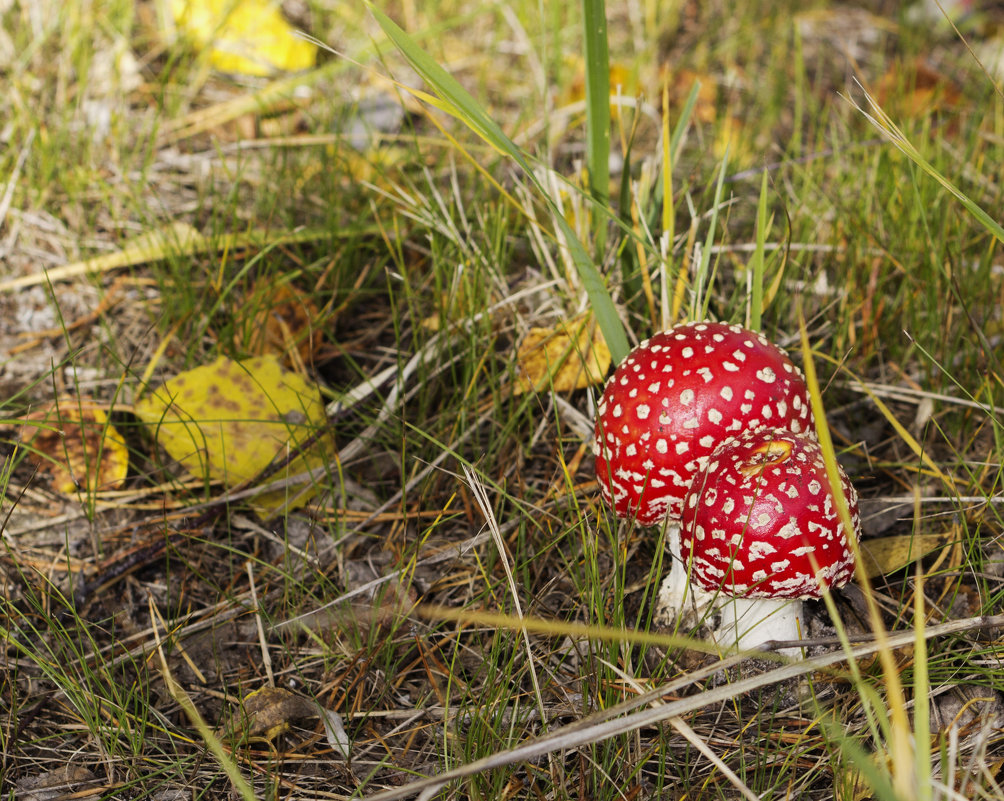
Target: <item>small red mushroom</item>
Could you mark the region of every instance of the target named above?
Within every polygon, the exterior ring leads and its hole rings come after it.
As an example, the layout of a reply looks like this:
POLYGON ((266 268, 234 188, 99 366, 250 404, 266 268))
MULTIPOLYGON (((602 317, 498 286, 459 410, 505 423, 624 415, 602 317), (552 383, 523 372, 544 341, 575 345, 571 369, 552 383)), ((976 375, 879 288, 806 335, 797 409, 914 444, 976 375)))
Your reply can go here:
POLYGON ((768 427, 788 429, 796 433, 814 431, 804 379, 785 353, 762 335, 738 326, 711 322, 686 323, 657 334, 634 349, 609 380, 599 403, 595 426, 596 472, 602 496, 618 516, 637 520, 641 525, 654 525, 665 519, 676 521, 681 515, 683 499, 697 470, 721 442, 742 433, 768 427))
MULTIPOLYGON (((842 586, 850 580, 855 569, 853 554, 833 496, 819 443, 813 438, 776 428, 742 435, 720 444, 697 474, 685 499, 681 527, 681 552, 695 585, 708 592, 717 591, 743 602, 722 606, 725 638, 743 648, 755 648, 770 640, 798 640, 802 599, 821 598, 824 589, 842 586)), ((845 473, 840 471, 841 488, 848 504, 856 539, 860 529, 857 494, 845 473)))

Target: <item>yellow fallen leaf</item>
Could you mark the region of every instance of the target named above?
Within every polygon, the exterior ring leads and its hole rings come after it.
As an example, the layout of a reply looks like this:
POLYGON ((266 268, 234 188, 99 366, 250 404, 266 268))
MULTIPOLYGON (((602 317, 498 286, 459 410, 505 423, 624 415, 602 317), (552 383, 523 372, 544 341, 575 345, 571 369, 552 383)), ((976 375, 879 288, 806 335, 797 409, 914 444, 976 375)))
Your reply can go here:
MULTIPOLYGON (((291 477, 329 462, 333 451, 332 437, 327 433, 308 444, 317 431, 328 426, 319 388, 295 373, 284 370, 275 356, 266 355, 237 362, 221 357, 213 363, 181 373, 133 405, 137 418, 152 427, 157 443, 192 474, 200 478, 221 482, 228 488, 252 480, 274 461, 307 445, 306 451, 266 480, 270 481, 291 477)), ((255 498, 255 503, 272 510, 288 500, 287 495, 281 490, 255 498)), ((291 506, 304 504, 316 492, 316 483, 312 481, 291 506)))
POLYGON ((552 388, 556 391, 566 392, 602 383, 610 366, 611 356, 597 324, 587 313, 552 328, 532 328, 519 347, 517 355, 520 373, 514 390, 516 394, 552 388))
POLYGON ((79 397, 66 397, 57 400, 45 409, 29 414, 21 433, 21 439, 29 448, 28 459, 51 475, 54 488, 62 493, 73 494, 78 491, 88 492, 119 489, 123 484, 128 473, 128 451, 124 439, 110 423, 103 408, 91 399, 79 397))
POLYGON ((868 577, 872 578, 894 572, 950 543, 951 538, 943 534, 928 534, 918 535, 906 534, 861 541, 862 556, 868 577))
POLYGON ((284 20, 277 3, 267 0, 171 0, 171 9, 175 24, 199 46, 210 48, 209 60, 212 67, 224 72, 268 77, 278 71, 296 71, 313 67, 316 57, 316 45, 295 36, 292 27, 284 20))

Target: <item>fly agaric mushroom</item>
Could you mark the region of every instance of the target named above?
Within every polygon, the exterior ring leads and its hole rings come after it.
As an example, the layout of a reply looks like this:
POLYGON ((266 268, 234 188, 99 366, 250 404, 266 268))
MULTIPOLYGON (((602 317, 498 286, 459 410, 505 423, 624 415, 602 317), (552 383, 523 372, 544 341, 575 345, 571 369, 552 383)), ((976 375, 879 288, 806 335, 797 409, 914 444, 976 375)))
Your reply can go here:
MULTIPOLYGON (((680 324, 641 343, 613 373, 598 404, 595 428, 596 471, 602 497, 618 516, 649 526, 669 520, 668 542, 673 561, 659 596, 660 619, 669 621, 684 609, 688 580, 680 555, 678 524, 685 495, 697 471, 721 442, 746 431, 775 427, 809 433, 814 431, 804 379, 784 352, 761 335, 738 326, 712 322, 680 324)), ((698 606, 705 602, 694 594, 698 606)))
POLYGON ((697 469, 718 444, 745 431, 777 426, 798 433, 813 430, 803 377, 784 352, 761 335, 735 325, 707 322, 682 324, 652 337, 635 348, 608 381, 598 406, 594 451, 601 494, 618 516, 636 519, 641 525, 653 525, 665 519, 679 520, 683 498, 697 469))
MULTIPOLYGON (((684 502, 681 541, 683 560, 690 564, 691 581, 706 592, 719 591, 731 599, 723 607, 719 641, 745 649, 755 648, 771 640, 799 640, 802 599, 819 599, 825 589, 845 585, 854 573, 854 559, 826 472, 821 449, 817 440, 787 431, 767 429, 722 442, 697 474, 684 502)), ((848 505, 856 539, 860 531, 857 493, 841 468, 839 481, 848 505)))

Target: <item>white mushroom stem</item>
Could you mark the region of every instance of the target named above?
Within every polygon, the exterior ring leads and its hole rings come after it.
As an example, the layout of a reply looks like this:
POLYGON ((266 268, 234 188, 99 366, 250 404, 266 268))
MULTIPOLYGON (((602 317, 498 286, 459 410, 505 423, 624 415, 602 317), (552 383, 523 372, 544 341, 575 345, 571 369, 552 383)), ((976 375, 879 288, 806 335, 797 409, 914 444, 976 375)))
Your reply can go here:
POLYGON ((663 580, 657 597, 655 619, 657 624, 669 628, 675 628, 678 623, 686 626, 696 625, 721 597, 719 593, 707 593, 689 581, 687 566, 682 559, 680 526, 676 522, 667 525, 666 536, 670 556, 670 570, 663 580))
MULTIPOLYGON (((721 625, 714 635, 717 642, 724 648, 742 650, 758 649, 769 641, 796 641, 802 638, 804 630, 803 605, 802 600, 778 599, 750 599, 723 597, 718 602, 721 615, 721 625)), ((800 655, 800 647, 778 649, 778 653, 792 658, 800 655)))

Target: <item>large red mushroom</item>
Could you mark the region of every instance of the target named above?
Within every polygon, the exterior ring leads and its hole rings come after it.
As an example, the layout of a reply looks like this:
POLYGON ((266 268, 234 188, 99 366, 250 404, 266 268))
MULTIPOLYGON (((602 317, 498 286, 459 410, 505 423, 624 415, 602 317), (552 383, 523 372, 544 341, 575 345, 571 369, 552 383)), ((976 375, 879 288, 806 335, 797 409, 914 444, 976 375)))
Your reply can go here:
POLYGON ((857 495, 846 474, 840 469, 840 483, 855 531, 846 532, 830 485, 818 440, 788 431, 770 429, 745 434, 720 444, 695 477, 684 502, 681 535, 682 558, 689 564, 691 581, 706 592, 719 592, 734 599, 721 606, 723 619, 718 638, 725 644, 749 650, 772 640, 799 640, 802 636, 801 600, 820 598, 825 590, 848 583, 854 572, 854 557, 847 537, 858 537, 860 528, 857 495))
POLYGON ((796 433, 814 431, 802 374, 784 352, 761 335, 736 325, 708 322, 682 324, 658 334, 636 347, 608 381, 598 406, 595 428, 596 471, 602 496, 619 517, 631 518, 646 526, 680 519, 682 501, 696 472, 720 442, 747 431, 770 427, 784 428, 796 433))

